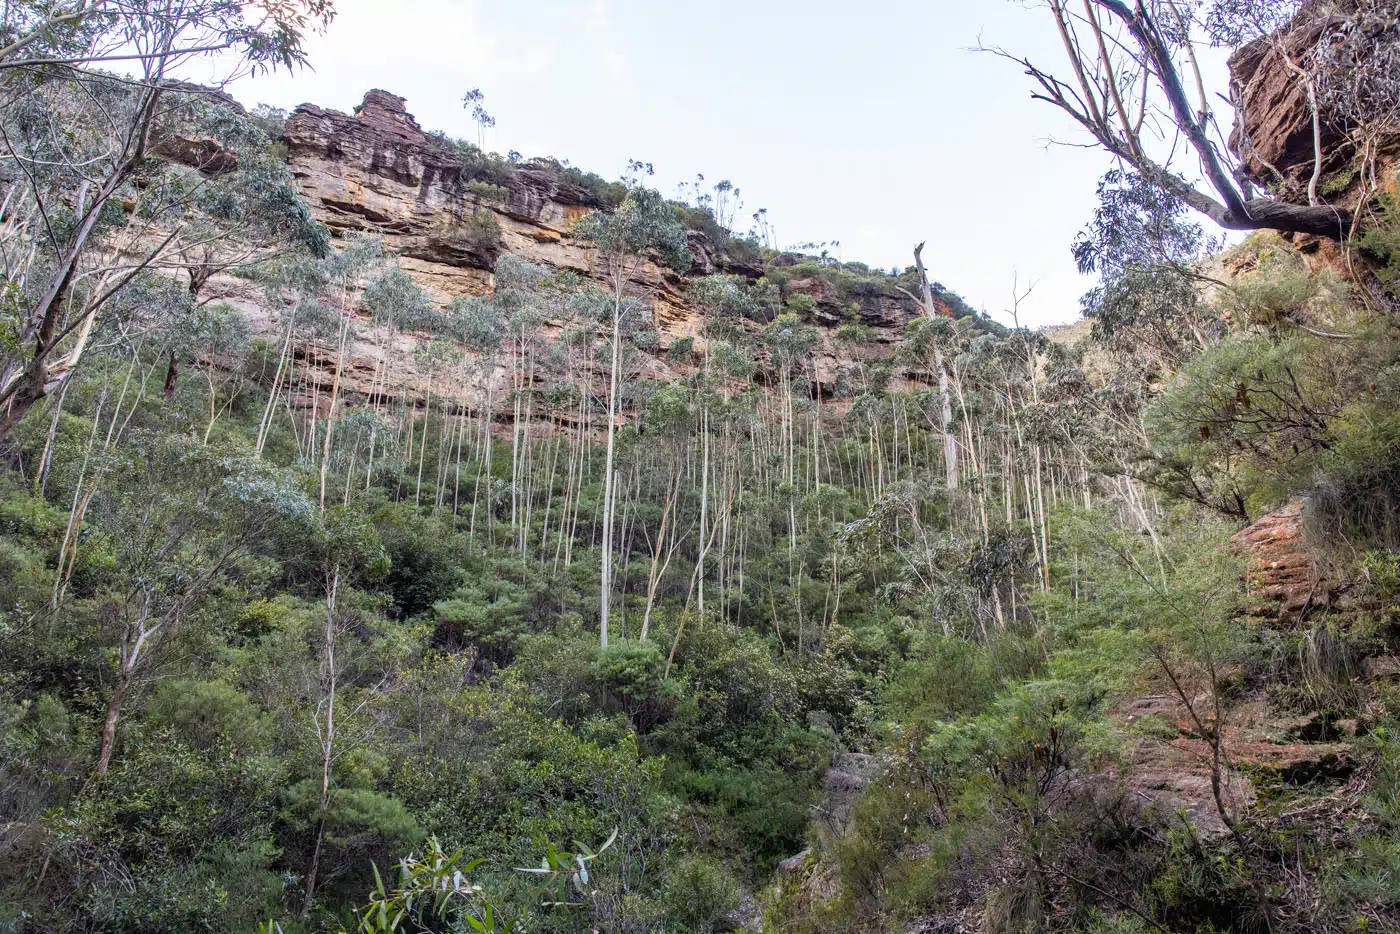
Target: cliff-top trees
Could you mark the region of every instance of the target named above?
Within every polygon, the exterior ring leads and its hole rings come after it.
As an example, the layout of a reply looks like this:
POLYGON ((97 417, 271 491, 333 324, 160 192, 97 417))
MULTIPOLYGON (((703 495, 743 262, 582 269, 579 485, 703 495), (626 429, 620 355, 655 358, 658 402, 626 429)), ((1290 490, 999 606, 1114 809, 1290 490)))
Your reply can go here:
POLYGON ((477 142, 478 148, 485 148, 485 130, 496 126, 496 120, 486 110, 484 106, 484 93, 478 88, 474 88, 463 95, 463 107, 470 111, 472 118, 478 129, 478 137, 477 142))
POLYGON ((600 639, 605 648, 608 643, 609 601, 612 572, 612 519, 615 494, 614 466, 616 425, 619 407, 621 338, 624 319, 632 311, 641 312, 638 304, 628 299, 627 288, 641 270, 649 254, 655 252, 672 265, 689 264, 685 231, 658 192, 635 185, 629 190, 621 205, 611 214, 595 212, 583 217, 577 228, 577 234, 594 245, 603 275, 610 288, 610 349, 611 355, 604 485, 602 558, 600 596, 600 639))

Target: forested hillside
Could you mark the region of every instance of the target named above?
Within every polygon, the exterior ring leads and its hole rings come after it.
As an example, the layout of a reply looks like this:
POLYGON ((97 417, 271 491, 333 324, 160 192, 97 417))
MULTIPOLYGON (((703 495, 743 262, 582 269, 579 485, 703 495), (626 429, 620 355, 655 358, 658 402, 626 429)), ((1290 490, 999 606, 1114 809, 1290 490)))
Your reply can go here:
POLYGON ((889 272, 774 242, 764 211, 745 219, 728 181, 663 197, 640 162, 619 181, 422 130, 398 96, 371 90, 355 115, 305 105, 288 114, 182 80, 212 54, 235 74, 305 66, 304 39, 334 17, 327 0, 250 4, 221 0, 25 2, 0 8, 0 931, 27 932, 856 932, 1400 932, 1400 23, 1386 0, 1046 3, 1042 16, 1069 53, 1061 75, 999 49, 1114 162, 1070 251, 1095 282, 1077 326, 1040 331, 1021 326, 1024 287, 988 316, 941 284, 937 243, 911 245, 911 266, 889 272), (1208 46, 1232 51, 1230 100, 1208 95, 1198 65, 1208 46))

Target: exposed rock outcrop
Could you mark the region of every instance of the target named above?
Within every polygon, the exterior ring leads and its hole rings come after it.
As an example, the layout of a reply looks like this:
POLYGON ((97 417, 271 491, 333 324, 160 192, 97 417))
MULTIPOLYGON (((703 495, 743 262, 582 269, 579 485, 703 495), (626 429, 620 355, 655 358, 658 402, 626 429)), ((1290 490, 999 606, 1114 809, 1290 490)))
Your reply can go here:
MULTIPOLYGON (((1256 184, 1273 189, 1288 200, 1306 199, 1307 184, 1313 172, 1315 151, 1312 112, 1305 85, 1290 66, 1307 62, 1327 27, 1328 19, 1303 17, 1297 26, 1254 42, 1236 52, 1228 62, 1238 117, 1229 142, 1241 159, 1246 173, 1256 184)), ((1352 156, 1346 136, 1324 121, 1321 140, 1325 170, 1343 167, 1352 156)))
MULTIPOLYGON (((595 274, 590 250, 572 235, 575 223, 590 211, 604 207, 597 197, 544 164, 526 163, 492 173, 488 195, 471 183, 477 170, 466 164, 456 146, 421 129, 402 98, 382 90, 371 90, 353 115, 306 104, 296 108, 285 124, 284 141, 295 182, 315 214, 339 237, 359 233, 381 237, 400 263, 441 307, 456 297, 488 295, 493 285, 491 269, 501 253, 510 252, 527 261, 591 277, 595 274), (487 214, 500 230, 499 242, 489 243, 474 233, 473 215, 487 214)), ((818 277, 792 280, 788 291, 814 298, 819 339, 812 356, 813 391, 829 395, 852 352, 834 341, 834 327, 853 317, 870 329, 871 339, 860 352, 867 360, 888 357, 915 313, 912 302, 879 291, 843 298, 818 277)), ((637 294, 650 300, 660 345, 640 362, 640 379, 664 380, 685 377, 688 367, 667 361, 664 351, 679 337, 698 337, 700 316, 686 304, 687 278, 648 260, 634 281, 637 294)), ((389 348, 364 340, 354 341, 343 377, 342 392, 367 393, 375 367, 389 363, 398 389, 420 398, 426 394, 426 375, 414 368, 414 335, 404 334, 389 348)), ((282 309, 268 307, 262 292, 246 281, 221 276, 206 287, 206 295, 230 302, 244 311, 258 335, 278 334, 282 309)), ((704 233, 691 230, 689 245, 694 261, 689 277, 724 271, 757 279, 764 268, 721 257, 704 233)), ((311 383, 331 386, 335 359, 316 347, 300 350, 311 383)), ((466 404, 478 397, 477 387, 438 387, 434 396, 466 404)), ((780 255, 774 265, 796 264, 800 258, 780 255)), ((550 374, 543 373, 540 384, 547 387, 550 374)))
POLYGON ((1305 547, 1303 525, 1305 501, 1295 500, 1237 533, 1231 541, 1247 558, 1246 582, 1248 611, 1253 619, 1275 625, 1293 625, 1302 621, 1311 610, 1332 606, 1335 588, 1305 547))
MULTIPOLYGON (((1304 4, 1297 17, 1285 27, 1238 50, 1228 61, 1236 119, 1228 144, 1240 159, 1242 173, 1248 181, 1288 203, 1309 204, 1309 185, 1318 162, 1322 163, 1318 189, 1322 201, 1336 209, 1348 219, 1380 190, 1395 194, 1400 163, 1400 136, 1391 131, 1364 139, 1353 121, 1336 116, 1324 101, 1315 139, 1314 112, 1306 84, 1299 73, 1311 71, 1321 43, 1341 34, 1347 17, 1328 13, 1321 4, 1304 4)), ((1371 276, 1349 259, 1334 239, 1298 234, 1289 238, 1314 263, 1326 266, 1346 279, 1359 280, 1383 307, 1391 302, 1371 276)), ((1395 42, 1393 29, 1387 33, 1387 42, 1395 42)))
MULTIPOLYGON (((1171 693, 1145 694, 1122 703, 1114 716, 1125 728, 1154 721, 1157 727, 1135 743, 1125 764, 1127 789, 1169 823, 1181 817, 1208 839, 1229 833, 1212 789, 1210 744, 1198 732, 1184 704, 1171 693), (1169 739, 1156 734, 1164 728, 1178 733, 1169 739)), ((1282 783, 1299 784, 1318 779, 1338 780, 1347 777, 1356 762, 1350 745, 1343 742, 1301 742, 1299 718, 1276 710, 1262 697, 1229 705, 1222 725, 1221 802, 1231 816, 1241 815, 1257 801, 1256 781, 1265 776, 1276 776, 1282 783)), ((1208 695, 1192 699, 1198 712, 1212 710, 1208 695)))
POLYGON ((824 776, 822 801, 814 810, 818 821, 834 837, 844 830, 849 824, 855 802, 870 783, 885 767, 881 760, 869 754, 859 753, 847 753, 838 757, 824 776))

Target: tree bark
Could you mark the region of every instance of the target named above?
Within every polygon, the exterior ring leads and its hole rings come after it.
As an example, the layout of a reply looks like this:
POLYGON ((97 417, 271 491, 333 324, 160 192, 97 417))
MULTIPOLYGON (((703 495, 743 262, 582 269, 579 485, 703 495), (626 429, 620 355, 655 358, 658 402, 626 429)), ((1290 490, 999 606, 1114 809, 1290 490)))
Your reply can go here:
MULTIPOLYGON (((940 426, 944 441, 945 482, 948 489, 955 489, 959 486, 958 441, 951 431, 952 419, 952 407, 949 392, 949 375, 941 348, 935 346, 935 366, 938 371, 939 391, 942 399, 940 411, 940 426)), ((937 317, 930 284, 921 256, 925 243, 920 243, 915 249, 916 266, 919 277, 925 314, 931 319, 937 317)))
POLYGON ((169 354, 168 366, 162 394, 163 405, 168 405, 173 400, 177 387, 180 369, 180 359, 173 349, 169 354))
POLYGON ((128 691, 131 677, 129 672, 123 672, 112 695, 108 701, 101 738, 99 756, 94 776, 99 780, 104 779, 108 771, 115 742, 116 730, 125 697, 128 691))
POLYGON ((620 323, 622 296, 619 287, 614 314, 611 344, 611 366, 606 447, 605 480, 603 511, 603 535, 601 560, 600 623, 601 647, 608 648, 609 600, 612 571, 612 514, 615 495, 614 464, 616 424, 619 385, 620 323))

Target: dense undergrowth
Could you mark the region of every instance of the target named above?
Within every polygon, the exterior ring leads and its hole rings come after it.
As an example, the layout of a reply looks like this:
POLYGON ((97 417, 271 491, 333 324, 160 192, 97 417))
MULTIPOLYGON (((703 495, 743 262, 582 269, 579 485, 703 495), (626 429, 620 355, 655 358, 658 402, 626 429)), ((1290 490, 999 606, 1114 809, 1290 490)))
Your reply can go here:
MULTIPOLYGON (((1400 525, 1400 339, 1391 309, 1399 219, 1385 197, 1366 205, 1364 235, 1337 248, 1373 289, 1359 289, 1273 235, 1255 235, 1218 267, 1183 205, 1131 171, 1110 172, 1075 256, 1101 283, 1084 300, 1092 331, 1079 345, 979 316, 917 266, 894 272, 789 252, 733 231, 737 190, 678 204, 642 186, 455 143, 472 212, 453 235, 493 272, 493 294, 437 304, 375 239, 331 238, 297 195, 275 144, 275 113, 236 114, 196 89, 35 63, 4 80, 24 106, 0 112, 27 178, 1 178, 0 404, 0 931, 56 931, 906 931, 1400 931, 1400 525), (603 206, 571 231, 596 259, 593 281, 505 256, 492 213, 521 167, 552 171, 603 206), (1291 501, 1305 501, 1295 532, 1313 590, 1283 609, 1260 605, 1259 569, 1230 542, 1241 528, 1291 501), (683 282, 696 334, 662 336, 637 270, 663 263, 683 282), (260 337, 234 307, 207 298, 215 276, 235 277, 277 314, 260 337), (718 275, 683 278, 697 230, 716 251, 718 275), (342 386, 352 354, 369 349, 373 374, 342 386), (172 126, 214 141, 190 156, 172 126), (639 379, 664 357, 675 380, 639 379), (153 147, 112 162, 136 138, 153 147)), ((121 29, 243 31, 235 3, 152 24, 137 5, 63 33, 46 55, 121 29)), ((298 59, 300 26, 280 34, 286 61, 298 59)), ((278 47, 255 35, 247 65, 278 47)))
MULTIPOLYGON (((599 476, 562 429, 489 439, 467 416, 403 406, 345 416, 325 476, 306 434, 318 424, 266 394, 275 348, 252 345, 237 381, 182 379, 169 397, 157 387, 169 360, 144 351, 96 357, 56 402, 22 422, 0 509, 4 621, 4 912, 16 930, 247 930, 272 917, 284 931, 345 928, 398 859, 424 851, 482 857, 460 899, 459 922, 489 898, 495 920, 529 912, 533 927, 708 930, 745 904, 748 922, 791 930, 883 929, 974 910, 990 930, 1382 929, 1395 920, 1397 758, 1390 687, 1360 680, 1368 657, 1392 651, 1400 586, 1385 508, 1393 434, 1386 325, 1376 322, 1361 345, 1243 327, 1140 390, 1153 450, 1116 435, 1122 373, 1091 389, 1071 354, 1019 332, 952 336, 965 432, 1012 429, 1001 444, 969 433, 985 477, 964 462, 958 489, 947 491, 936 406, 917 424, 918 398, 855 367, 837 404, 865 418, 824 426, 814 405, 777 392, 725 383, 640 396, 641 425, 620 433, 624 512, 612 645, 598 647, 599 476), (1348 769, 1299 777, 1236 759, 1231 733, 1217 733, 1220 775, 1248 774, 1253 806, 1201 797, 1206 819, 1187 819, 1129 786, 1141 744, 1210 736, 1236 704, 1266 696, 1279 711, 1353 725, 1348 769), (1317 490, 1335 561, 1361 580, 1348 610, 1320 611, 1294 631, 1241 624, 1240 563, 1224 545, 1240 520, 1308 485, 1317 490), (531 867, 552 844, 597 846, 617 834, 595 861, 575 906, 543 909, 531 867), (849 751, 873 752, 879 771, 846 822, 821 821, 823 771, 849 751), (1145 456, 1193 482, 1194 497, 1167 501, 1104 470, 1145 456), (1183 723, 1123 717, 1124 701, 1153 692, 1178 697, 1183 723), (702 493, 730 540, 695 574, 702 493), (1045 455, 1035 476, 1035 441, 1065 424, 1094 459, 1045 455), (710 406, 716 490, 702 491, 698 405, 710 406), (1016 412, 996 387, 1028 359, 1037 369, 1016 412), (773 886, 775 863, 811 844, 813 856, 773 886), (352 467, 371 430, 385 433, 379 459, 352 467), (760 399, 767 418, 746 423, 736 414, 760 399)), ((1265 265, 1232 296, 1263 316, 1279 293, 1346 309, 1324 276, 1265 265)))

